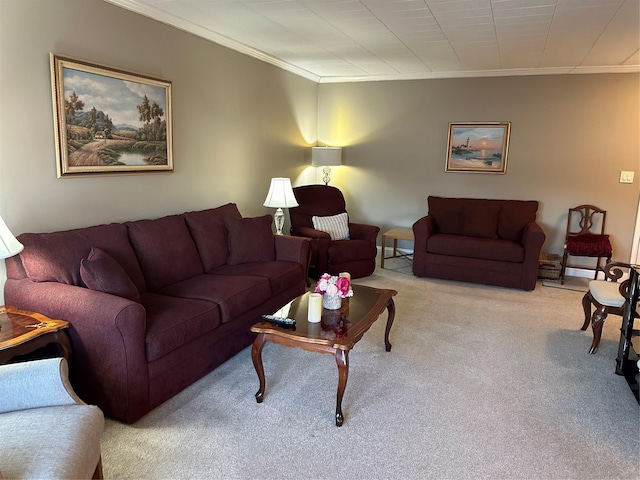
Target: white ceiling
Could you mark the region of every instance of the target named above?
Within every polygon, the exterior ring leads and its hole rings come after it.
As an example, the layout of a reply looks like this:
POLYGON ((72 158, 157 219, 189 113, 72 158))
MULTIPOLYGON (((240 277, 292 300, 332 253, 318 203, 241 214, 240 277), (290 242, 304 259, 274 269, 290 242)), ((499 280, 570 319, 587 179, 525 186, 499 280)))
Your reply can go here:
POLYGON ((640 72, 640 0, 105 0, 111 3, 155 19, 270 63, 315 81, 325 82, 568 73, 640 72))

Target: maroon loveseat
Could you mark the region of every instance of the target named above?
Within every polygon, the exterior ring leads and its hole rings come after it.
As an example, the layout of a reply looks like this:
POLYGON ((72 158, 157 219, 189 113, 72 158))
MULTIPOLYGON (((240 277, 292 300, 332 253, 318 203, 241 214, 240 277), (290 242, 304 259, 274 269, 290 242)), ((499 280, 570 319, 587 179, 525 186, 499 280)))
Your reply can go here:
POLYGON ((531 290, 536 286, 540 252, 546 236, 535 220, 538 207, 538 201, 502 200, 458 198, 447 198, 430 196, 428 200, 429 214, 415 222, 413 228, 415 238, 413 272, 416 276, 446 279, 531 290))
POLYGON ((53 233, 23 234, 18 237, 25 247, 20 255, 6 260, 8 278, 5 287, 5 303, 41 313, 50 317, 68 320, 73 353, 71 375, 73 387, 86 402, 97 405, 111 418, 131 423, 209 372, 251 343, 254 337, 250 330, 261 314, 272 313, 305 290, 309 248, 308 241, 298 238, 272 235, 270 216, 243 219, 234 203, 216 208, 155 219, 97 226, 53 233))

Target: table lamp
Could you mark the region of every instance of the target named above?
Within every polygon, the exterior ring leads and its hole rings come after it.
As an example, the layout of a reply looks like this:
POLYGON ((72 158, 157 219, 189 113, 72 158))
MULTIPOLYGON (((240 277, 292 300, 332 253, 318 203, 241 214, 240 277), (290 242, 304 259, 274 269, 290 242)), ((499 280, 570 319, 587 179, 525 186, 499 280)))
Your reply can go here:
POLYGON ((277 235, 283 235, 282 230, 284 223, 284 214, 282 208, 296 207, 298 204, 295 198, 289 178, 272 178, 268 194, 263 205, 267 207, 275 208, 277 209, 274 215, 274 222, 277 235))
POLYGON ((0 216, 0 259, 4 259, 15 255, 19 253, 23 250, 24 246, 18 241, 8 228, 2 218, 0 216))
POLYGON ((0 216, 0 259, 4 259, 15 255, 19 253, 23 250, 24 246, 18 241, 8 228, 2 218, 0 216))
POLYGON ((327 186, 330 179, 330 166, 338 166, 342 164, 342 147, 312 147, 312 166, 323 166, 323 180, 327 186))

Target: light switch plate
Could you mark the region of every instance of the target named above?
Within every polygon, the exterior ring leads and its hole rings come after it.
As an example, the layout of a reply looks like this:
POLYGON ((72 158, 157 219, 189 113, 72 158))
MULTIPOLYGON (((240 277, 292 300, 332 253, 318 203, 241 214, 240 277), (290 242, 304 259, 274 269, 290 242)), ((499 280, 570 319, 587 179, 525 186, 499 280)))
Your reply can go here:
POLYGON ((620 183, 633 183, 634 177, 634 171, 621 171, 620 176, 620 183))

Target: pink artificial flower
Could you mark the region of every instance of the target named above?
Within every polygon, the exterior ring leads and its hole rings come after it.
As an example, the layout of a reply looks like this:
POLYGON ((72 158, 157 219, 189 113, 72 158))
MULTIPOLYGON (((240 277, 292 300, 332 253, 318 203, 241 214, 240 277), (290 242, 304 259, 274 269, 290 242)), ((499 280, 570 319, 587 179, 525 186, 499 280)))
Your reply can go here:
POLYGON ((338 291, 343 298, 348 295, 349 291, 350 283, 348 278, 346 277, 338 277, 336 282, 336 286, 338 291))

